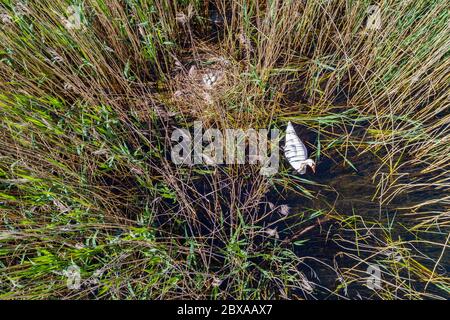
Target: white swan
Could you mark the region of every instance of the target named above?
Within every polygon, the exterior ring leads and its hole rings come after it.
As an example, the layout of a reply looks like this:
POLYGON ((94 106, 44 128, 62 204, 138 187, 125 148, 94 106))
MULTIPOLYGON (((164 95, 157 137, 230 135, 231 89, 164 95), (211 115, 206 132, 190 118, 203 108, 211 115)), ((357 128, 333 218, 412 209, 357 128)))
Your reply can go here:
POLYGON ((284 149, 285 155, 291 165, 295 170, 301 174, 305 174, 307 166, 311 167, 314 173, 315 171, 315 163, 312 159, 308 159, 308 155, 306 147, 297 135, 294 128, 290 122, 288 122, 286 132, 285 151, 284 149))

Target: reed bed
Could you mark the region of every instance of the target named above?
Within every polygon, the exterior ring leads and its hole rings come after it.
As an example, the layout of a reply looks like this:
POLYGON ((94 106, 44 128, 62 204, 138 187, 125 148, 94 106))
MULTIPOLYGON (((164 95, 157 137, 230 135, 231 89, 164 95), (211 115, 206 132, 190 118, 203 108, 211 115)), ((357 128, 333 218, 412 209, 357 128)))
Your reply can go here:
POLYGON ((445 0, 382 1, 246 1, 122 0, 49 1, 1 0, 0 11, 0 299, 340 299, 445 299, 449 298, 448 256, 450 192, 449 89, 449 12, 445 0), (297 176, 284 160, 276 176, 260 176, 258 165, 177 166, 170 160, 171 134, 175 128, 192 128, 196 120, 209 129, 284 128, 288 120, 295 124, 318 165, 318 175, 297 176), (383 276, 380 290, 367 288, 367 265, 379 265, 383 276), (381 21, 379 28, 367 28, 370 5, 380 7, 381 21), (82 281, 76 290, 67 286, 68 269, 76 264, 82 281), (354 202, 368 203, 378 210, 342 205, 336 200, 347 192, 354 202), (307 250, 320 237, 322 248, 335 248, 322 257, 307 250), (213 74, 217 80, 212 89, 204 85, 204 75, 213 74))

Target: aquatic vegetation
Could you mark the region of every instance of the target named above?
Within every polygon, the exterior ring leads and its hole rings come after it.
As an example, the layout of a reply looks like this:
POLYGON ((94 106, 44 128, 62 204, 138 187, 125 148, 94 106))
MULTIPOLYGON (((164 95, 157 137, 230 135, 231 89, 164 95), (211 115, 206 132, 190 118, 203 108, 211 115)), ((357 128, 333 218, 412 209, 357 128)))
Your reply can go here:
POLYGON ((308 158, 307 150, 306 147, 299 137, 296 134, 291 122, 288 122, 286 130, 285 156, 294 169, 298 171, 301 175, 306 173, 306 168, 309 167, 315 172, 315 165, 314 161, 308 158))
POLYGON ((71 1, 22 1, 0 0, 0 298, 181 299, 300 299, 319 298, 342 299, 444 299, 449 297, 448 257, 450 210, 450 162, 448 84, 449 12, 445 2, 435 0, 385 1, 376 9, 370 1, 263 1, 99 0, 71 1), (316 164, 318 172, 299 176, 284 159, 276 176, 261 176, 259 165, 181 166, 170 160, 173 128, 191 129, 197 120, 210 129, 282 129, 291 121, 316 164))

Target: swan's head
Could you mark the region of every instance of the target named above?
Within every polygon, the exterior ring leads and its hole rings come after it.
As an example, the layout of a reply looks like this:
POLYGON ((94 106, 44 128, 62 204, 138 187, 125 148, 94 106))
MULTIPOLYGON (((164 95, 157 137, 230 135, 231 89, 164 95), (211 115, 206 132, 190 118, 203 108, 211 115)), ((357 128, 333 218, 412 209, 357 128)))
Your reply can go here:
POLYGON ((314 173, 315 173, 316 164, 315 163, 312 159, 307 159, 305 162, 305 164, 311 168, 314 173))

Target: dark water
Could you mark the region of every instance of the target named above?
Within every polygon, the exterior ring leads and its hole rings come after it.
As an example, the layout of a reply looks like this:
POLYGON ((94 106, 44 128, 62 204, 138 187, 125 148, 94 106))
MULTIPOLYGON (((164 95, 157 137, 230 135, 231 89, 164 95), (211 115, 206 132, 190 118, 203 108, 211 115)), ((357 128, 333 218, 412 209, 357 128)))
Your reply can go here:
MULTIPOLYGON (((317 174, 309 173, 304 177, 322 185, 307 187, 317 198, 309 199, 293 194, 287 194, 276 204, 287 204, 291 207, 290 214, 295 215, 299 213, 316 212, 330 213, 339 217, 317 224, 317 219, 306 222, 300 228, 316 223, 315 227, 293 240, 308 240, 305 244, 296 248, 297 255, 303 257, 311 257, 306 259, 308 266, 304 271, 310 281, 316 283, 315 298, 375 298, 374 292, 365 286, 365 282, 367 263, 358 264, 357 260, 349 258, 346 254, 352 254, 374 265, 384 257, 377 253, 377 246, 385 247, 383 243, 387 233, 392 240, 413 241, 419 239, 444 244, 447 236, 446 230, 433 230, 436 232, 420 233, 407 231, 418 223, 414 217, 408 216, 398 208, 407 207, 431 198, 437 195, 430 191, 411 192, 396 198, 387 204, 381 205, 378 200, 373 198, 377 187, 372 177, 379 165, 376 160, 368 156, 354 156, 352 161, 356 169, 337 161, 325 158, 318 162, 317 174), (358 216, 357 221, 364 221, 366 227, 371 228, 371 236, 364 237, 370 252, 358 251, 355 242, 356 236, 354 231, 338 221, 346 218, 358 216), (338 279, 340 274, 356 266, 362 278, 361 282, 348 284, 346 289, 335 290, 341 283, 338 279), (314 258, 332 267, 327 267, 314 258)), ((430 270, 433 270, 436 261, 442 253, 442 246, 432 245, 414 241, 414 247, 408 246, 411 253, 417 255, 416 259, 430 270)), ((450 269, 448 253, 444 255, 435 273, 447 275, 450 269)), ((446 292, 430 284, 426 292, 446 298, 446 292)), ((426 283, 414 282, 415 290, 421 291, 426 283)), ((387 281, 391 280, 388 275, 384 276, 382 271, 382 278, 387 281)), ((443 207, 436 207, 435 210, 444 211, 443 207)), ((360 239, 359 245, 363 246, 365 241, 360 239)), ((400 291, 397 296, 403 297, 400 291)), ((362 228, 362 222, 357 225, 362 228)))

